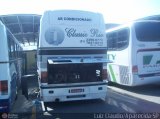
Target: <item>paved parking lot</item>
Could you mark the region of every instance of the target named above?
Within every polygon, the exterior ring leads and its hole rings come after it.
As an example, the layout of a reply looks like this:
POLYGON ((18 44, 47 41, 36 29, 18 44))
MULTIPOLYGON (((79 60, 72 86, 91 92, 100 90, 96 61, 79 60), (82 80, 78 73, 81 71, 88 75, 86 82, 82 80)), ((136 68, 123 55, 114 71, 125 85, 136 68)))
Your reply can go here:
POLYGON ((120 93, 131 96, 145 100, 159 104, 160 104, 160 84, 154 84, 142 86, 132 87, 122 86, 117 84, 113 84, 110 86, 108 86, 108 88, 120 93))
POLYGON ((149 113, 151 112, 157 115, 157 117, 160 116, 158 113, 160 112, 160 92, 159 94, 160 89, 159 85, 154 85, 139 87, 127 87, 118 85, 108 86, 108 91, 106 99, 106 101, 104 102, 100 100, 82 101, 60 102, 62 103, 47 103, 47 109, 46 111, 43 102, 39 100, 38 93, 38 84, 36 79, 32 80, 28 80, 29 87, 29 97, 28 101, 22 94, 20 89, 19 93, 18 98, 13 108, 12 113, 18 114, 19 117, 25 119, 37 119, 35 118, 42 119, 57 118, 62 118, 62 119, 67 117, 67 119, 80 117, 89 116, 94 118, 94 115, 98 113, 107 113, 105 114, 114 113, 149 113))

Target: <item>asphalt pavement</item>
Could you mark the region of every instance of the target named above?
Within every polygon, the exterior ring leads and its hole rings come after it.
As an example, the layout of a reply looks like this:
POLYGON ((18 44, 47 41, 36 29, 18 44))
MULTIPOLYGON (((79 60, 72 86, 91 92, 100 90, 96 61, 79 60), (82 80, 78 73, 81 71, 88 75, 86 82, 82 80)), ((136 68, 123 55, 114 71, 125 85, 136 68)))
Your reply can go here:
POLYGON ((29 119, 48 119, 52 118, 61 119, 75 119, 80 119, 87 118, 85 119, 95 118, 99 118, 103 117, 107 114, 119 114, 138 113, 150 113, 155 114, 158 118, 160 111, 160 105, 158 101, 160 96, 158 90, 159 90, 159 86, 153 86, 144 88, 138 87, 140 88, 134 88, 119 86, 113 85, 115 86, 108 86, 107 96, 105 101, 99 100, 76 101, 63 102, 57 103, 46 103, 47 109, 46 111, 45 108, 44 104, 38 97, 38 84, 36 79, 34 80, 30 80, 28 81, 29 85, 29 98, 27 101, 25 98, 21 93, 21 89, 18 93, 19 93, 17 100, 14 105, 13 109, 11 113, 13 114, 17 114, 17 117, 25 119, 31 118, 29 119), (147 98, 147 96, 152 96, 152 98, 147 98), (151 99, 153 100, 155 101, 151 101, 151 99))

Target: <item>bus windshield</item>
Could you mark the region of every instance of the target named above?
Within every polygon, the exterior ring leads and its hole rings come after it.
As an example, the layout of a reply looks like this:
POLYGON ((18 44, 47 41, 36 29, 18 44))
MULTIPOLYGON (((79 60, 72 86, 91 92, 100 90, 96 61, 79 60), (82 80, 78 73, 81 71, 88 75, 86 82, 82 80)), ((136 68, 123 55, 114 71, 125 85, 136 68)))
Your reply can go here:
POLYGON ((137 22, 139 23, 135 23, 135 28, 136 36, 139 41, 150 42, 156 42, 160 41, 160 22, 137 22))

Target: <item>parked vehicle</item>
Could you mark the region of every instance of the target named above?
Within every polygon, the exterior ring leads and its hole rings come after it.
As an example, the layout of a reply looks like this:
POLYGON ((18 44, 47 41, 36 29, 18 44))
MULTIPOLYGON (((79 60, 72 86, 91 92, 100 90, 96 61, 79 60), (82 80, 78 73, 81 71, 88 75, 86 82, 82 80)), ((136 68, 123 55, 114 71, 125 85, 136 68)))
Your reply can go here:
POLYGON ((41 98, 44 102, 61 101, 81 100, 92 99, 101 99, 105 100, 107 92, 107 45, 105 33, 105 25, 102 14, 85 11, 71 10, 58 10, 56 11, 47 11, 42 15, 40 23, 40 33, 38 47, 37 51, 38 53, 37 57, 38 61, 37 62, 39 81, 40 94, 41 98))
POLYGON ((22 50, 23 50, 19 43, 13 35, 5 26, 1 21, 0 24, 0 62, 0 112, 9 112, 17 96, 17 91, 21 84, 22 68, 22 62, 23 64, 22 57, 22 50))
POLYGON ((107 38, 108 50, 108 59, 114 61, 111 63, 109 63, 107 67, 108 67, 109 81, 124 85, 130 86, 134 86, 147 84, 156 83, 160 83, 160 23, 159 21, 151 20, 145 20, 141 21, 135 21, 128 24, 123 25, 107 30, 106 34, 107 38))

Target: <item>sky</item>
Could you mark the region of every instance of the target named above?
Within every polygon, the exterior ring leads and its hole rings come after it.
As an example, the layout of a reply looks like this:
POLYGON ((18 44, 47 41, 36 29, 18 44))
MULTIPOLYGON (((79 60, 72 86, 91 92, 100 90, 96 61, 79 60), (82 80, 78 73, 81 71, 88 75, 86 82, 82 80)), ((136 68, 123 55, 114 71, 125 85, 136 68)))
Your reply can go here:
POLYGON ((135 19, 144 17, 145 16, 155 15, 159 14, 160 16, 160 0, 0 0, 0 15, 13 14, 42 14, 46 10, 57 10, 64 9, 81 10, 97 12, 102 13, 104 17, 105 22, 108 23, 124 23, 135 19))

